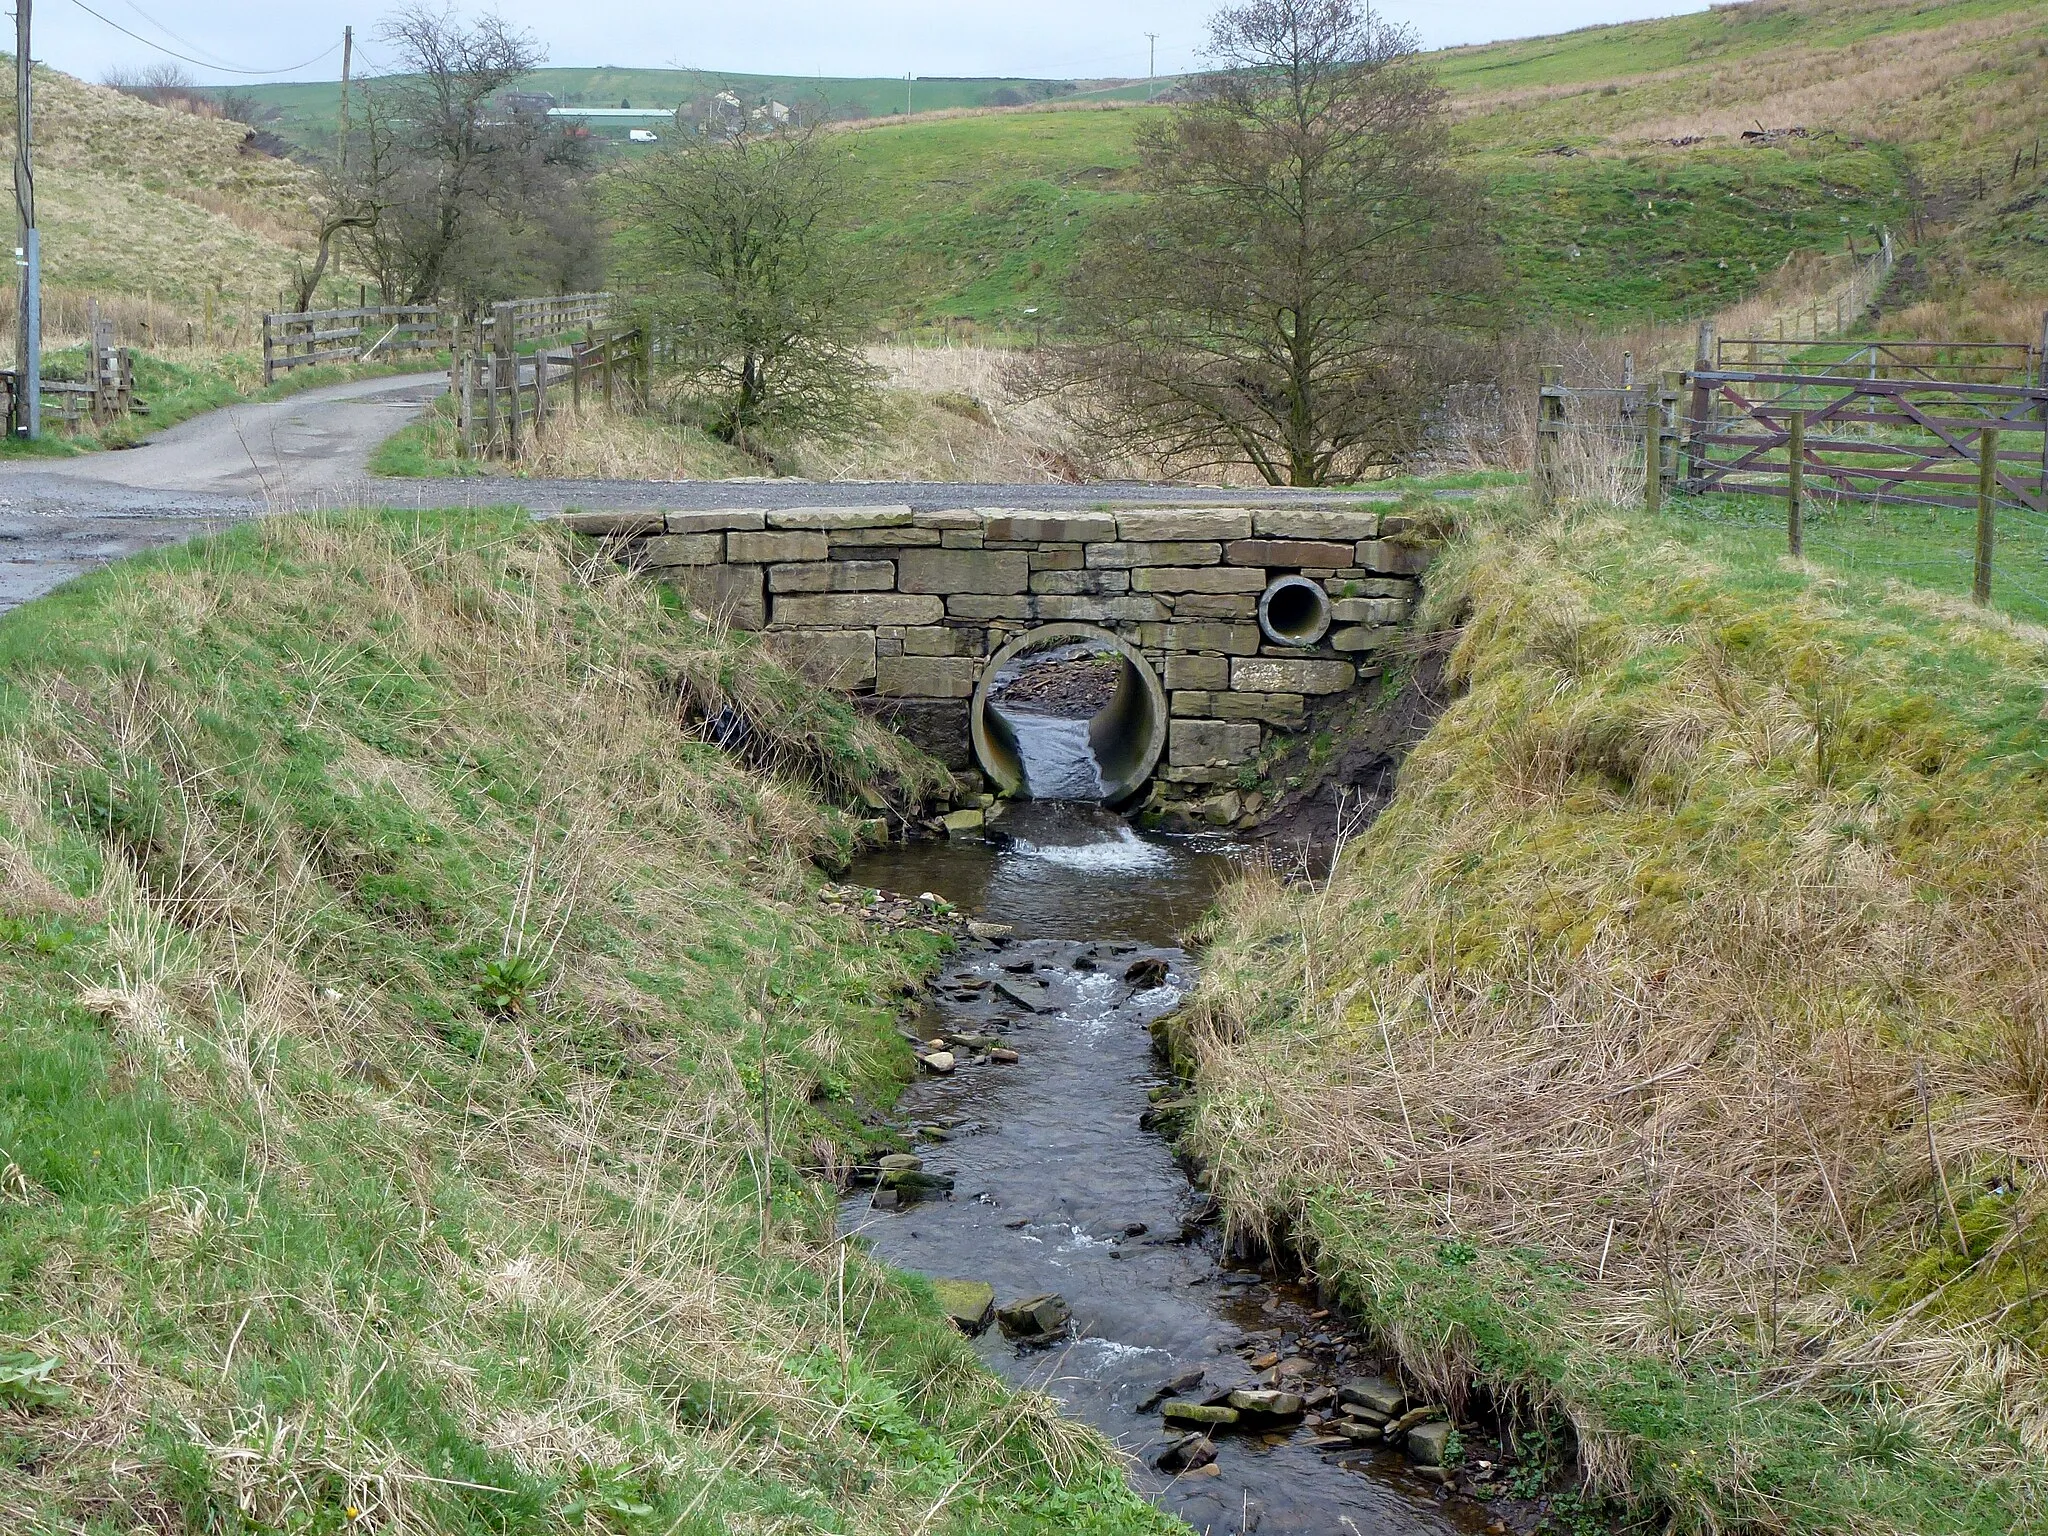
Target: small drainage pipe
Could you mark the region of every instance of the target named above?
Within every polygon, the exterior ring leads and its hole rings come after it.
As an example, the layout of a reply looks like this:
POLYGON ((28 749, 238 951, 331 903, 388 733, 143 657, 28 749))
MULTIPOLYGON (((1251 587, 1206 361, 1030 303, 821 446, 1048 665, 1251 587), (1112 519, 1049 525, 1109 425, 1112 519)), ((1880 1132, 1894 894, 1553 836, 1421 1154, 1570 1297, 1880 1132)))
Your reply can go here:
POLYGON ((1332 607, 1327 593, 1319 583, 1299 575, 1286 575, 1275 579, 1266 587, 1259 600, 1257 614, 1260 630, 1272 643, 1289 646, 1311 646, 1319 642, 1329 630, 1332 620, 1332 607))

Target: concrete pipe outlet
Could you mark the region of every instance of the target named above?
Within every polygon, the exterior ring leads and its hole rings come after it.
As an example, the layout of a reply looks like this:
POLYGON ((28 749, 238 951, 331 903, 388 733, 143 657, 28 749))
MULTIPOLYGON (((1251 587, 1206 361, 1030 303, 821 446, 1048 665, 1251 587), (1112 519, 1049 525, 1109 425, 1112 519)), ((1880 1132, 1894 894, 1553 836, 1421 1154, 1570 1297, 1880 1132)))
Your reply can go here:
POLYGON ((1079 643, 1119 654, 1123 663, 1109 701, 1088 720, 1087 735, 1102 784, 1101 803, 1116 809, 1127 805, 1141 793, 1164 752, 1168 725, 1168 702, 1163 686, 1139 650, 1121 637, 1091 624, 1068 622, 1042 626, 1017 637, 994 654, 983 671, 970 705, 970 736, 977 761, 1006 797, 1028 796, 1027 776, 1014 732, 999 710, 991 706, 991 695, 1010 662, 1037 651, 1079 643))
POLYGON ((1258 624, 1266 638, 1276 644, 1291 646, 1310 646, 1320 642, 1330 628, 1333 615, 1329 596, 1319 583, 1299 575, 1284 575, 1271 582, 1260 596, 1257 611, 1258 624))

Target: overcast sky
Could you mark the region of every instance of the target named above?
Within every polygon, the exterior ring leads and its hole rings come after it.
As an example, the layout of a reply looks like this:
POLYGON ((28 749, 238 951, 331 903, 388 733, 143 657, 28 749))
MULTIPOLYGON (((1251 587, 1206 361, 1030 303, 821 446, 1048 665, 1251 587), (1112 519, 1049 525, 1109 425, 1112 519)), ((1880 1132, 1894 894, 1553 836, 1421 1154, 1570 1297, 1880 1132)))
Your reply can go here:
MULTIPOLYGON (((1156 32, 1160 73, 1193 67, 1203 40, 1203 19, 1215 6, 1202 0, 759 0, 736 4, 731 0, 502 0, 499 12, 534 33, 555 65, 700 68, 753 73, 1086 77, 1143 75, 1147 67, 1147 32, 1156 32)), ((35 0, 35 57, 85 79, 165 61, 165 54, 116 30, 114 23, 192 61, 184 65, 199 80, 338 79, 342 25, 355 25, 360 55, 373 70, 381 60, 376 24, 394 7, 382 0, 358 8, 303 0, 35 0)), ((1466 0, 1462 3, 1385 0, 1384 13, 1414 25, 1428 46, 1476 42, 1706 8, 1688 0, 1557 0, 1542 8, 1506 0, 1466 0)))

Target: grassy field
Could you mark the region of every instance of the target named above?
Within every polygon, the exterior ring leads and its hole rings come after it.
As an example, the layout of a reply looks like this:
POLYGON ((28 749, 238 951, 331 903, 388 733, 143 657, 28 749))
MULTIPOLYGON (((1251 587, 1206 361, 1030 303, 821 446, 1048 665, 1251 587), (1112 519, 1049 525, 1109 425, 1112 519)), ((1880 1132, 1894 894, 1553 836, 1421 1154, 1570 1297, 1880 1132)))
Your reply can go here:
POLYGON ((1391 1342, 1440 1402, 1486 1390, 1579 1466, 1598 1495, 1663 1510, 1676 1531, 1989 1533, 2041 1529, 2048 1512, 2041 1364, 2048 1307, 2037 1287, 2048 1226, 2048 1047, 2038 1001, 2048 726, 2041 712, 2046 631, 1879 574, 1782 559, 1774 531, 1583 510, 1542 522, 1504 498, 1482 506, 1432 576, 1424 627, 1451 625, 1453 702, 1403 769, 1395 801, 1322 888, 1247 881, 1226 900, 1183 1042, 1203 1095, 1194 1139, 1241 1224, 1288 1236, 1391 1342))
POLYGON ((603 1532, 1161 1532, 1172 1524, 1130 1495, 1100 1443, 985 1375, 919 1284, 886 1274, 834 1239, 832 1186, 803 1171, 843 1161, 909 1065, 894 1025, 902 986, 936 957, 936 936, 876 934, 819 906, 813 857, 842 858, 858 837, 862 785, 908 804, 936 781, 932 765, 523 513, 275 520, 95 574, 0 620, 0 989, 0 1523, 10 1531, 603 1532), (731 701, 755 727, 748 764, 694 738, 684 721, 731 701))

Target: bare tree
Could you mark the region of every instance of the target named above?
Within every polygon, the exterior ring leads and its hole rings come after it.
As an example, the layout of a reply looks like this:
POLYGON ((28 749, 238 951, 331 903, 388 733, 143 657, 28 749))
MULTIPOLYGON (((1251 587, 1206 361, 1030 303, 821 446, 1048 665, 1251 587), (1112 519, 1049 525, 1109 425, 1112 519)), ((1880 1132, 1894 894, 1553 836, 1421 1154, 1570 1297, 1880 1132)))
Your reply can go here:
POLYGON ((1379 20, 1354 0, 1251 0, 1211 19, 1211 73, 1165 121, 1140 135, 1143 203, 1102 221, 1068 286, 1068 322, 1081 341, 1071 356, 1072 379, 1090 425, 1107 446, 1168 456, 1192 467, 1250 463, 1270 484, 1319 485, 1402 459, 1417 448, 1436 395, 1448 345, 1492 286, 1493 254, 1475 190, 1450 169, 1444 93, 1416 58, 1412 33, 1379 20))
POLYGON ((580 287, 596 281, 600 267, 599 231, 589 208, 581 144, 544 115, 497 110, 493 99, 543 61, 533 37, 491 14, 466 22, 447 10, 416 3, 387 21, 381 35, 402 66, 397 74, 366 84, 357 100, 356 121, 332 168, 322 237, 340 236, 358 263, 376 275, 383 293, 416 304, 450 299, 473 305, 520 289, 580 287))
POLYGON ((721 131, 649 158, 621 176, 616 189, 621 261, 648 296, 647 308, 671 343, 675 388, 717 437, 760 453, 767 437, 799 431, 831 436, 850 430, 868 415, 877 374, 862 355, 871 289, 840 228, 848 193, 843 166, 820 124, 759 136, 721 131))

